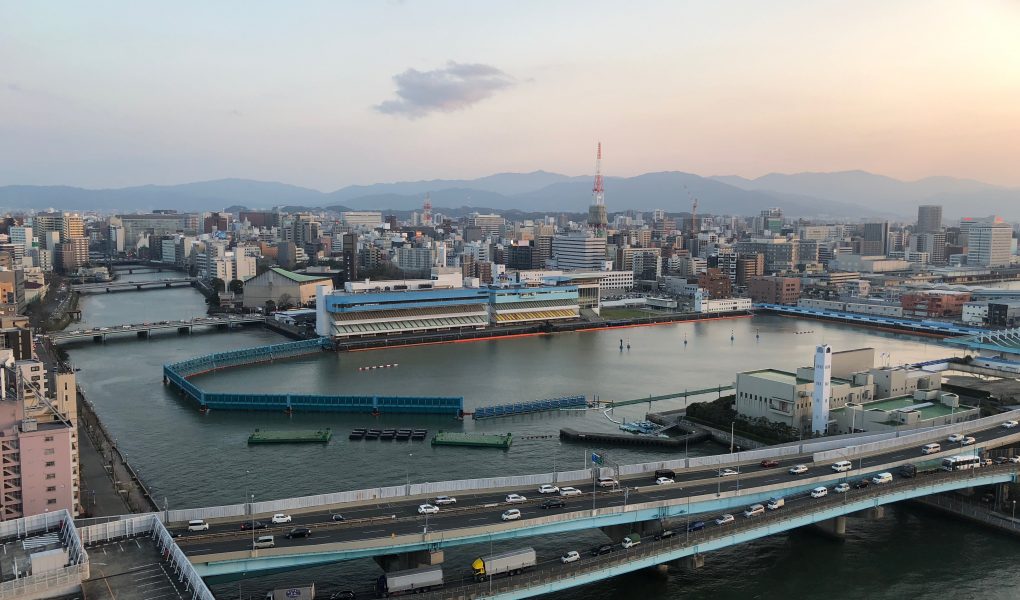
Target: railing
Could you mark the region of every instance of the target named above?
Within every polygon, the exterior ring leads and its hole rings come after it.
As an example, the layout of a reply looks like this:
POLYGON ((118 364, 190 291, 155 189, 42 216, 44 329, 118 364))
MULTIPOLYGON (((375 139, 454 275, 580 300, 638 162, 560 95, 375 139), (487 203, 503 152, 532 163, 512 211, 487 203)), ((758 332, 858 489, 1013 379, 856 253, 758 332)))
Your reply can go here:
POLYGON ((915 499, 925 505, 936 507, 972 520, 984 523, 990 526, 1020 534, 1020 520, 995 512, 984 506, 978 506, 944 494, 915 499))
POLYGON ((563 408, 578 408, 587 406, 587 400, 585 396, 570 396, 558 398, 538 400, 507 404, 482 407, 475 409, 473 416, 474 420, 533 413, 538 412, 556 410, 563 408))
POLYGON ((680 525, 681 532, 664 540, 644 540, 638 547, 626 550, 617 549, 610 554, 596 557, 584 556, 575 562, 562 565, 558 559, 546 562, 538 569, 511 577, 493 578, 478 582, 464 576, 453 585, 448 584, 441 590, 415 596, 420 600, 464 600, 510 594, 517 598, 548 591, 546 587, 577 579, 576 585, 602 578, 589 576, 599 573, 609 576, 641 568, 652 558, 655 565, 699 553, 699 547, 714 541, 713 548, 739 543, 737 533, 751 534, 750 539, 778 533, 800 526, 804 520, 817 522, 832 518, 834 510, 843 514, 861 510, 869 505, 878 506, 897 492, 920 489, 997 474, 1012 474, 1012 481, 1018 480, 1014 464, 953 473, 938 471, 918 474, 917 478, 898 481, 816 499, 800 504, 788 504, 782 509, 752 518, 737 516, 734 522, 724 527, 709 527, 696 531, 687 531, 687 525, 680 525), (730 538, 731 544, 723 543, 726 539, 730 538), (846 511, 837 510, 845 505, 846 511))
POLYGON ((31 575, 10 581, 0 582, 0 600, 17 599, 34 596, 44 597, 72 592, 80 585, 81 581, 89 576, 89 558, 83 547, 81 538, 67 509, 53 512, 0 522, 0 540, 23 539, 33 535, 50 532, 58 532, 63 547, 67 552, 69 564, 60 569, 38 575, 31 575))

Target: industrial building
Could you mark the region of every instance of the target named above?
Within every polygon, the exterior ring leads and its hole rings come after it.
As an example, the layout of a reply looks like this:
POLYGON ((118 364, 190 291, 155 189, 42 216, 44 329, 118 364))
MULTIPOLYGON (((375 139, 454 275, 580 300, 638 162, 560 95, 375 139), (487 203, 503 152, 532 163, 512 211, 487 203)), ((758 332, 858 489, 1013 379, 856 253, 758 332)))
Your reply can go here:
POLYGON ((277 307, 292 306, 309 306, 315 299, 317 286, 325 286, 331 291, 333 287, 332 280, 327 276, 311 276, 294 273, 278 267, 274 267, 261 274, 249 279, 245 282, 243 306, 247 308, 264 308, 268 305, 277 307))

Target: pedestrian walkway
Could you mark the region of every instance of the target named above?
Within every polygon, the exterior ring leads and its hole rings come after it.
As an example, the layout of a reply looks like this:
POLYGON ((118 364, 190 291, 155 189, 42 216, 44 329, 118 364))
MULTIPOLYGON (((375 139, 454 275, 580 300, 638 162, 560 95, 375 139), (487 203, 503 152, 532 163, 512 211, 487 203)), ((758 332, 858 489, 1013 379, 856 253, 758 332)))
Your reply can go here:
POLYGON ((79 464, 81 484, 81 503, 84 510, 88 515, 94 517, 123 515, 131 512, 128 506, 116 489, 107 469, 108 462, 95 447, 91 438, 86 431, 84 421, 80 421, 78 434, 79 446, 79 464))

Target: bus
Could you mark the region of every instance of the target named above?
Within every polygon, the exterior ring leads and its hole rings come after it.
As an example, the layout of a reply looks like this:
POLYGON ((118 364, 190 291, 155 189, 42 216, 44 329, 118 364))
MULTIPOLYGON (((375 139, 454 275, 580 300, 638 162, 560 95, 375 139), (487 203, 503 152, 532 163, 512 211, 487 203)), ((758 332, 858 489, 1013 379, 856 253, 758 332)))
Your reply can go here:
POLYGON ((954 471, 977 468, 981 466, 981 460, 978 456, 970 455, 961 455, 943 459, 942 464, 942 469, 948 471, 954 471))

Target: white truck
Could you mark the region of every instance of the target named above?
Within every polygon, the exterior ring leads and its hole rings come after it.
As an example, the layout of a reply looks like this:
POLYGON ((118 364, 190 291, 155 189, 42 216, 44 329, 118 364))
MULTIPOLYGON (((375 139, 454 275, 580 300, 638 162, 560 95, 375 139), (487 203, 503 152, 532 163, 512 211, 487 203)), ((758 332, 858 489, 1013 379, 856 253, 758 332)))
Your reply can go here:
POLYGON ((537 557, 535 552, 531 547, 517 550, 495 554, 485 557, 479 557, 471 564, 477 581, 482 581, 486 578, 502 574, 511 574, 518 573, 537 564, 537 557))
POLYGON ((315 596, 315 587, 313 583, 308 585, 279 588, 266 593, 265 600, 314 600, 315 596))
POLYGON ((443 586, 444 582, 442 567, 437 565, 394 572, 380 576, 377 582, 377 592, 380 597, 386 597, 405 594, 410 594, 423 592, 443 586))

